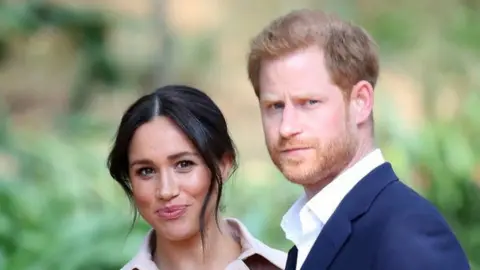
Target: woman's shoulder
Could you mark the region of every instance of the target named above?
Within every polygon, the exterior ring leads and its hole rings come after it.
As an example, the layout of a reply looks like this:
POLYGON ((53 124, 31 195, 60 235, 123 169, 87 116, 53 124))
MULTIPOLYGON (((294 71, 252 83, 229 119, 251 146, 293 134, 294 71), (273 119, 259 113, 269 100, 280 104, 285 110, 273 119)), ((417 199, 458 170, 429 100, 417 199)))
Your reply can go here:
POLYGON ((239 258, 244 261, 248 261, 247 259, 251 257, 258 256, 262 257, 267 261, 281 269, 285 268, 287 258, 287 254, 280 250, 271 247, 264 243, 260 240, 252 235, 247 228, 242 222, 237 219, 233 218, 226 218, 227 223, 234 234, 237 237, 242 248, 242 253, 239 258))

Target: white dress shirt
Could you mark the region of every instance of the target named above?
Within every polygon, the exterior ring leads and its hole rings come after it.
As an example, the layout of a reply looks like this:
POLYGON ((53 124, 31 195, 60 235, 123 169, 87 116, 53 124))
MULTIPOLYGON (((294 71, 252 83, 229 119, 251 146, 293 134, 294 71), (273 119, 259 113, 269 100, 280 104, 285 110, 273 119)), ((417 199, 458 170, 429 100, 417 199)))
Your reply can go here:
POLYGON ((331 183, 326 186, 308 202, 305 194, 298 199, 287 212, 282 219, 281 226, 287 238, 295 244, 298 250, 296 269, 299 270, 305 261, 307 256, 315 242, 323 227, 329 219, 343 199, 358 182, 374 169, 385 162, 381 150, 377 149, 367 155, 358 162, 337 176, 331 183))

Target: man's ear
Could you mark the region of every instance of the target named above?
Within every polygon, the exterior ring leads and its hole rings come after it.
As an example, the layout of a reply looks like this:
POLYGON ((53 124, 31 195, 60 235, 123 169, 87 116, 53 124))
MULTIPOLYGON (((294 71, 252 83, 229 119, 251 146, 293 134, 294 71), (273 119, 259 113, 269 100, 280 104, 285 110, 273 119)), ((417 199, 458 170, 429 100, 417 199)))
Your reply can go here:
POLYGON ((371 115, 373 111, 374 99, 374 92, 373 87, 368 81, 362 80, 353 86, 350 98, 350 111, 354 120, 357 125, 360 125, 364 123, 369 120, 371 115))
POLYGON ((233 158, 231 154, 225 154, 220 162, 220 169, 223 182, 226 182, 228 179, 230 175, 232 169, 233 163, 233 158))

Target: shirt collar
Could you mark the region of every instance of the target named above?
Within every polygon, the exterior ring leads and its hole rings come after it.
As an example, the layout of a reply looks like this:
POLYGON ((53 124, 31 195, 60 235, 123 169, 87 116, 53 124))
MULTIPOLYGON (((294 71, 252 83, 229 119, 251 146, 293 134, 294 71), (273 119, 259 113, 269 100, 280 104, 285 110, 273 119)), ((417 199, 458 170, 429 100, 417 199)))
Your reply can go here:
MULTIPOLYGON (((241 261, 253 255, 258 254, 282 270, 285 267, 286 259, 286 254, 283 252, 269 247, 253 236, 243 224, 239 220, 232 218, 226 218, 227 223, 242 247, 242 253, 237 259, 237 261, 241 261)), ((150 243, 154 240, 154 231, 153 229, 148 232, 137 254, 131 261, 124 266, 121 270, 132 270, 136 269, 141 270, 158 270, 151 256, 152 252, 150 243)))
POLYGON ((257 254, 261 256, 275 265, 281 269, 285 268, 286 258, 286 254, 283 252, 272 248, 268 246, 258 239, 253 236, 248 230, 239 220, 232 218, 226 218, 227 222, 232 230, 236 234, 234 234, 238 239, 242 248, 242 254, 238 258, 239 260, 243 260, 253 255, 257 254))
POLYGON ((385 162, 381 150, 375 149, 351 167, 340 174, 329 184, 318 193, 308 202, 306 195, 304 194, 298 199, 286 213, 282 219, 281 226, 285 234, 286 238, 295 243, 297 243, 302 235, 307 234, 313 230, 315 226, 323 226, 334 212, 342 200, 355 185, 371 171, 385 162), (303 222, 301 221, 306 219, 310 222, 303 222), (310 211, 313 215, 309 214, 310 211))
POLYGON ((139 249, 137 253, 126 265, 121 268, 121 270, 159 270, 153 260, 152 255, 151 242, 154 241, 154 237, 155 233, 152 228, 147 234, 139 249))

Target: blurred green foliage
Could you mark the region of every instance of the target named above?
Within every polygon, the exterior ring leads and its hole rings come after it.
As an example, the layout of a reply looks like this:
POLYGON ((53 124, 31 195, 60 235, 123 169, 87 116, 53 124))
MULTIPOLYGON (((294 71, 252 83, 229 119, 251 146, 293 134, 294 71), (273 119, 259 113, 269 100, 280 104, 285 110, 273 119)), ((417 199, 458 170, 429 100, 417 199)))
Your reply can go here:
POLYGON ((438 121, 425 126, 417 138, 410 143, 405 142, 410 160, 410 167, 425 187, 424 193, 439 209, 453 228, 472 262, 473 269, 479 269, 480 265, 480 142, 477 138, 480 133, 480 123, 477 112, 480 101, 480 93, 472 89, 471 95, 467 97, 470 102, 466 102, 462 111, 457 118, 452 121, 438 121))
MULTIPOLYGON (((117 85, 123 83, 119 69, 107 50, 106 41, 111 21, 106 15, 94 10, 81 11, 50 4, 45 1, 31 1, 16 5, 5 5, 0 2, 0 61, 6 62, 9 54, 9 40, 14 36, 29 36, 42 27, 56 27, 69 36, 81 55, 77 84, 72 87, 68 115, 68 125, 59 127, 46 133, 21 130, 12 126, 11 119, 0 99, 0 269, 32 270, 55 269, 75 270, 88 269, 118 269, 134 254, 148 227, 144 222, 140 221, 130 234, 131 210, 121 191, 110 178, 106 169, 105 160, 113 130, 113 126, 98 122, 84 107, 96 95, 91 89, 93 82, 117 85)), ((456 3, 448 17, 437 16, 436 20, 408 6, 388 9, 369 14, 352 13, 379 42, 384 57, 397 60, 403 65, 415 64, 411 71, 429 75, 419 78, 424 80, 423 93, 425 105, 433 105, 440 94, 436 87, 447 77, 463 83, 454 90, 461 94, 460 107, 451 121, 435 115, 433 108, 427 114, 426 124, 413 132, 405 128, 395 116, 403 112, 391 112, 389 99, 380 99, 377 132, 380 144, 386 155, 404 180, 428 197, 443 213, 456 233, 471 260, 473 269, 480 269, 480 142, 477 138, 480 130, 478 82, 469 77, 464 70, 473 69, 479 57, 480 23, 477 10, 467 9, 465 3, 456 3), (428 26, 432 21, 443 30, 436 34, 428 26), (442 46, 429 47, 427 38, 442 46), (427 46, 425 52, 417 53, 427 46)), ((300 188, 289 183, 277 172, 272 171, 268 179, 242 179, 236 176, 228 183, 225 195, 226 215, 242 219, 253 233, 272 246, 286 250, 291 246, 279 228, 281 216, 301 192, 300 188)), ((214 56, 213 41, 216 33, 193 40, 180 37, 174 47, 188 52, 176 58, 175 71, 194 80, 204 72, 206 63, 211 63, 214 56)))
MULTIPOLYGON (((67 138, 61 138, 54 134, 12 134, 4 131, 2 135, 4 139, 0 149, 0 157, 15 172, 10 175, 3 175, 0 179, 0 269, 119 269, 120 263, 127 259, 121 251, 127 234, 128 224, 127 214, 116 205, 113 190, 113 186, 104 181, 95 180, 105 178, 103 157, 94 151, 67 138)), ((135 231, 132 236, 136 236, 135 231)))
POLYGON ((61 31, 65 35, 76 45, 81 59, 75 86, 71 88, 70 113, 74 114, 83 110, 93 97, 92 84, 96 83, 117 84, 121 81, 119 71, 107 52, 106 43, 110 22, 105 14, 92 10, 79 10, 53 4, 47 1, 28 1, 22 4, 8 5, 0 5, 0 64, 8 58, 8 41, 14 37, 23 36, 31 36, 43 28, 54 28, 61 31))

